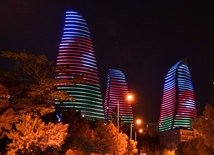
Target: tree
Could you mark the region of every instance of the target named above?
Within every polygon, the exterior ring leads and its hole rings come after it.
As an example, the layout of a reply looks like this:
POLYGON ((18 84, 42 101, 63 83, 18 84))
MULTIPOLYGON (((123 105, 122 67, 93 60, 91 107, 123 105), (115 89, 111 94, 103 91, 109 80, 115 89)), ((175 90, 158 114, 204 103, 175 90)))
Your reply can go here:
POLYGON ((195 138, 190 141, 184 143, 183 146, 183 150, 184 154, 191 155, 193 154, 198 155, 202 155, 207 154, 205 155, 210 155, 214 154, 214 106, 213 106, 209 104, 205 106, 205 111, 204 109, 203 115, 196 119, 191 122, 191 128, 198 132, 198 137, 195 138))
POLYGON ((132 154, 136 154, 138 150, 136 147, 137 145, 137 141, 136 143, 133 139, 132 141, 127 135, 127 147, 126 154, 131 155, 132 154))
POLYGON ((109 124, 105 124, 104 122, 99 122, 96 128, 95 129, 95 140, 96 148, 95 152, 98 153, 105 154, 109 153, 109 154, 114 152, 115 151, 116 151, 117 142, 117 138, 118 130, 117 129, 111 121, 109 124))
POLYGON ((206 145, 205 146, 204 140, 200 137, 193 139, 192 140, 185 143, 184 143, 183 147, 183 151, 185 155, 193 155, 191 154, 198 155, 213 155, 214 153, 211 149, 211 148, 206 145))
POLYGON ((40 105, 44 103, 51 106, 56 98, 59 100, 76 100, 70 96, 65 93, 67 92, 60 91, 56 91, 56 85, 64 83, 72 85, 78 83, 84 83, 83 75, 72 75, 76 77, 71 80, 59 78, 55 78, 59 73, 63 74, 67 73, 69 69, 69 66, 64 66, 55 68, 50 61, 48 61, 47 57, 43 55, 36 56, 31 54, 19 53, 4 51, 1 56, 15 60, 16 68, 15 72, 3 72, 0 80, 5 87, 8 88, 9 93, 12 95, 14 102, 18 102, 21 97, 25 96, 25 100, 30 99, 33 104, 38 103, 38 100, 40 105), (20 88, 17 90, 17 86, 20 88))
POLYGON ((75 78, 70 80, 65 79, 61 79, 55 78, 58 72, 64 73, 68 72, 68 66, 64 66, 60 68, 55 68, 50 61, 48 61, 47 57, 43 55, 36 56, 31 54, 23 53, 6 52, 2 52, 1 56, 14 60, 15 60, 15 66, 13 71, 8 71, 0 72, 0 82, 7 91, 9 96, 8 103, 4 104, 4 108, 0 107, 0 139, 5 139, 5 135, 15 129, 16 124, 23 122, 26 119, 24 114, 29 114, 32 118, 39 119, 39 117, 43 116, 49 113, 53 112, 54 107, 53 106, 54 101, 57 97, 58 101, 67 100, 73 101, 76 100, 65 92, 56 90, 57 85, 64 83, 72 85, 77 83, 84 82, 83 76, 74 74, 75 78))
POLYGON ((117 126, 116 128, 112 122, 111 121, 108 125, 104 122, 99 122, 96 128, 95 129, 95 138, 94 145, 95 143, 95 148, 94 152, 96 153, 105 154, 117 153, 122 155, 128 153, 135 153, 136 151, 136 143, 134 143, 132 139, 131 141, 128 136, 122 132, 118 133, 118 131, 117 126))
POLYGON ((138 139, 139 145, 139 147, 144 149, 147 153, 153 155, 158 154, 161 150, 161 145, 159 139, 159 135, 157 134, 151 135, 148 133, 146 133, 142 135, 139 135, 138 139))
POLYGON ((0 82, 0 111, 2 111, 2 110, 7 108, 9 105, 9 100, 10 96, 8 91, 0 82))
MULTIPOLYGON (((125 124, 122 120, 122 118, 123 117, 119 116, 119 120, 120 130, 121 131, 127 134, 130 133, 130 124, 126 123, 125 124)), ((112 111, 111 118, 111 122, 114 123, 115 127, 117 124, 117 107, 115 107, 112 111)))
POLYGON ((63 125, 62 123, 56 123, 58 124, 51 123, 45 124, 41 119, 37 118, 32 118, 29 114, 24 117, 23 122, 17 123, 14 130, 10 131, 7 135, 12 141, 12 143, 8 144, 8 148, 9 152, 7 153, 28 153, 33 152, 44 151, 48 148, 59 149, 63 143, 67 135, 67 130, 68 126, 67 124, 63 125))
POLYGON ((214 106, 213 106, 209 104, 208 103, 205 107, 205 109, 203 113, 203 116, 201 116, 196 120, 191 123, 192 128, 198 131, 199 135, 201 136, 204 141, 205 145, 207 145, 207 146, 212 148, 213 152, 214 150, 214 106))
POLYGON ((80 112, 76 112, 75 109, 67 111, 65 111, 62 109, 61 108, 61 113, 57 108, 56 112, 61 114, 61 118, 63 123, 69 124, 68 132, 69 134, 67 138, 66 137, 66 142, 63 146, 64 149, 66 149, 74 147, 82 151, 82 152, 87 154, 92 152, 93 150, 94 134, 94 130, 90 129, 89 122, 87 119, 82 117, 80 112))

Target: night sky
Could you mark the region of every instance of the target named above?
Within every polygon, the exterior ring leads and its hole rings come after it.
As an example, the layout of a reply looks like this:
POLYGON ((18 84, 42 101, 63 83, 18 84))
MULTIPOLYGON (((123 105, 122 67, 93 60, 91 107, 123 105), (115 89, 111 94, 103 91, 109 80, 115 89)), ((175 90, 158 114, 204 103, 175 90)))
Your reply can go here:
MULTIPOLYGON (((214 87, 212 83, 214 80, 214 20, 213 5, 207 1, 198 3, 194 0, 166 0, 162 1, 158 0, 126 1, 120 1, 114 2, 99 0, 79 0, 75 1, 69 0, 57 0, 53 1, 45 0, 0 0, 0 51, 5 50, 20 52, 24 50, 29 53, 40 54, 46 54, 51 61, 55 62, 58 52, 58 48, 63 31, 65 11, 70 10, 79 11, 82 16, 87 20, 88 26, 91 32, 97 59, 102 87, 102 92, 104 95, 106 85, 108 68, 115 68, 120 69, 125 73, 131 92, 135 94, 134 110, 135 116, 140 117, 146 122, 158 122, 161 103, 161 98, 165 75, 170 68, 181 59, 187 58, 191 74, 196 97, 196 102, 199 114, 202 114, 204 107, 207 103, 212 103, 212 99, 214 95, 214 87)), ((0 67, 10 66, 8 61, 0 58, 0 67)))

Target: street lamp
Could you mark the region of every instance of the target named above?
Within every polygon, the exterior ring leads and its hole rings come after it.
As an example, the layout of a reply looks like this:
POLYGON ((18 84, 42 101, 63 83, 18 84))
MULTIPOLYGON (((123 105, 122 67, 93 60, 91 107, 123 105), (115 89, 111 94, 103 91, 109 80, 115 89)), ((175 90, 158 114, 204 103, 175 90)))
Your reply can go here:
MULTIPOLYGON (((137 125, 139 125, 143 122, 142 121, 141 119, 137 119, 136 122, 137 125)), ((137 135, 136 130, 135 131, 135 142, 137 138, 136 139, 137 135)), ((139 131, 141 134, 143 130, 141 129, 139 131)))
MULTIPOLYGON (((131 102, 132 100, 133 102, 133 98, 134 98, 132 94, 128 94, 127 96, 127 100, 131 102)), ((132 121, 130 124, 130 139, 132 139, 132 121)))
POLYGON ((118 132, 119 134, 119 98, 117 101, 117 122, 118 132))
POLYGON ((140 119, 137 119, 136 122, 136 124, 140 125, 142 122, 140 119))
MULTIPOLYGON (((139 133, 143 133, 143 129, 139 129, 138 131, 139 133)), ((135 142, 137 139, 137 134, 135 130, 135 142)))
MULTIPOLYGON (((119 135, 119 98, 117 101, 117 121, 118 133, 119 135)), ((130 94, 129 93, 126 97, 128 101, 132 101, 133 100, 133 96, 130 94)), ((117 136, 117 143, 118 141, 118 134, 117 136)), ((117 153, 118 155, 118 151, 117 149, 117 153)), ((131 125, 132 127, 132 122, 131 125)), ((130 133, 131 135, 131 130, 130 133)))
MULTIPOLYGON (((118 133, 119 131, 119 98, 117 101, 117 121, 118 133)), ((127 100, 131 102, 133 99, 133 95, 132 94, 128 94, 126 97, 127 100)), ((131 132, 130 131, 130 133, 131 133, 131 132)))
MULTIPOLYGON (((117 120, 118 134, 119 132, 119 98, 117 101, 117 120)), ((133 98, 134 98, 132 94, 128 94, 126 97, 127 100, 131 102, 132 100, 133 102, 133 98)), ((130 139, 132 139, 132 123, 131 121, 130 128, 130 139)))
POLYGON ((127 96, 127 100, 132 101, 133 99, 133 95, 129 94, 127 96))

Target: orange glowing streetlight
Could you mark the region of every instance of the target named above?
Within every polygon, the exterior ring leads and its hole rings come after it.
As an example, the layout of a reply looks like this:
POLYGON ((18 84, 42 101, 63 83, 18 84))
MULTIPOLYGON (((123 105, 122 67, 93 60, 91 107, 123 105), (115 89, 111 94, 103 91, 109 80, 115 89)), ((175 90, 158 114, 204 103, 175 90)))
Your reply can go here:
POLYGON ((127 96, 127 100, 130 101, 132 101, 134 97, 133 96, 132 94, 128 94, 127 96))
MULTIPOLYGON (((126 99, 131 102, 132 100, 133 102, 133 98, 134 98, 132 94, 127 94, 126 99)), ((130 139, 132 139, 132 121, 130 124, 130 139)))
MULTIPOLYGON (((140 126, 138 125, 142 124, 142 120, 141 119, 138 119, 135 121, 136 125, 140 126)), ((137 139, 137 133, 135 129, 135 142, 137 139)), ((138 132, 141 133, 144 131, 141 129, 139 129, 138 132)))
POLYGON ((139 129, 139 133, 143 133, 143 129, 139 129))
POLYGON ((142 123, 141 119, 137 119, 136 122, 137 125, 140 125, 142 123))

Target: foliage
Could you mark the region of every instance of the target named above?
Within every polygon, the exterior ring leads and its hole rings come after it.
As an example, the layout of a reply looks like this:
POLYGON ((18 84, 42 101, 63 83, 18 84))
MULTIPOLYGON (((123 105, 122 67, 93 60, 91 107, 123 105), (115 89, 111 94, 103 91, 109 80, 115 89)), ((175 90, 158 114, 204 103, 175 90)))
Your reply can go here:
POLYGON ((50 61, 48 61, 47 57, 43 55, 36 56, 31 54, 19 53, 4 51, 1 56, 15 60, 16 64, 16 69, 14 73, 9 72, 3 73, 0 80, 8 90, 15 100, 19 97, 24 95, 26 101, 26 98, 30 99, 33 104, 33 101, 47 104, 52 105, 56 97, 60 100, 76 100, 69 96, 64 92, 56 91, 56 86, 63 83, 70 84, 74 84, 84 82, 83 76, 77 75, 74 79, 70 80, 59 78, 61 79, 55 78, 58 72, 65 73, 69 69, 68 66, 55 68, 50 61), (19 86, 19 90, 17 90, 17 86, 19 86))
POLYGON ((83 83, 84 75, 74 75, 74 79, 69 80, 65 79, 57 79, 56 76, 62 75, 70 70, 69 67, 65 66, 55 69, 45 56, 37 56, 24 53, 2 52, 2 56, 15 60, 16 64, 16 70, 13 72, 4 72, 0 73, 0 82, 5 89, 8 98, 4 101, 4 105, 0 109, 0 138, 1 140, 8 136, 8 138, 12 140, 12 142, 7 141, 9 153, 32 153, 30 152, 43 153, 40 151, 55 150, 59 150, 62 144, 62 150, 60 150, 63 154, 63 149, 78 150, 84 154, 97 153, 114 153, 118 152, 119 154, 132 153, 136 152, 136 143, 129 139, 128 136, 121 132, 119 134, 116 127, 111 123, 104 125, 105 122, 91 123, 81 116, 80 112, 76 112, 74 108, 68 111, 60 107, 62 103, 55 107, 55 112, 53 112, 53 104, 56 97, 59 102, 63 100, 76 100, 64 92, 56 91, 56 85, 61 84, 72 85, 78 83, 83 83), (62 122, 69 125, 64 125, 61 123, 57 123, 56 114, 60 116, 62 122), (93 124, 93 128, 91 128, 90 124, 93 124), (49 122, 55 122, 56 124, 49 122))
POLYGON ((24 153, 34 152, 39 149, 41 149, 41 151, 45 151, 47 147, 51 148, 56 149, 60 148, 63 143, 65 138, 67 135, 67 130, 68 126, 67 124, 63 125, 62 123, 53 124, 55 123, 49 123, 46 125, 41 119, 37 118, 32 118, 31 115, 26 115, 25 120, 24 118, 23 122, 17 123, 14 130, 10 131, 7 135, 12 141, 8 146, 9 153, 21 152, 24 153))
POLYGON ((138 150, 137 151, 136 145, 137 147, 137 142, 135 142, 135 141, 130 139, 130 138, 127 137, 127 147, 126 154, 132 155, 130 154, 136 154, 138 150))
POLYGON ((161 150, 162 149, 161 146, 159 138, 159 135, 158 134, 152 135, 151 135, 148 133, 141 135, 138 136, 139 147, 144 149, 145 153, 146 151, 147 153, 152 155, 153 154, 158 154, 161 150))
POLYGON ((196 119, 191 122, 191 127, 198 132, 199 136, 200 137, 195 138, 190 141, 185 143, 183 146, 183 150, 184 154, 190 155, 193 154, 197 155, 202 155, 204 154, 209 155, 214 154, 214 106, 213 106, 209 104, 205 106, 205 111, 204 109, 203 115, 196 119))
POLYGON ((73 149, 69 148, 71 149, 67 149, 65 153, 65 155, 84 155, 82 151, 81 150, 73 149))
POLYGON ((117 137, 118 131, 117 129, 111 121, 108 125, 103 122, 99 122, 96 128, 95 129, 95 139, 96 149, 97 153, 101 153, 104 154, 109 153, 109 154, 116 151, 117 141, 117 137))
POLYGON ((0 111, 7 108, 9 105, 9 100, 10 96, 8 91, 0 82, 0 111))
POLYGON ((203 116, 200 116, 198 120, 192 122, 191 124, 192 128, 198 131, 200 136, 203 138, 205 145, 207 145, 207 146, 212 148, 213 152, 214 150, 214 106, 213 106, 209 104, 208 103, 205 107, 205 109, 203 113, 203 116))
POLYGON ((78 149, 79 149, 85 153, 89 153, 92 152, 93 147, 94 133, 94 132, 91 128, 90 130, 89 121, 82 117, 80 113, 81 112, 76 112, 74 108, 73 110, 67 111, 63 111, 59 112, 57 109, 58 114, 62 114, 61 115, 62 122, 69 124, 69 126, 68 131, 69 135, 66 140, 66 144, 62 147, 66 149, 70 147, 74 147, 78 149))
POLYGON ((127 145, 128 141, 127 143, 128 136, 125 134, 121 132, 118 134, 118 136, 117 149, 116 149, 118 152, 118 154, 123 155, 127 152, 127 145))
POLYGON ((106 154, 117 153, 118 151, 118 154, 125 154, 129 152, 130 154, 136 152, 136 143, 135 143, 131 140, 129 138, 126 134, 122 133, 123 132, 118 133, 118 129, 116 128, 112 122, 111 122, 108 124, 107 124, 103 122, 99 122, 96 128, 95 129, 95 146, 96 148, 95 153, 106 154))
MULTIPOLYGON (((130 132, 130 124, 125 123, 122 121, 122 117, 120 116, 119 115, 119 119, 120 131, 121 131, 127 134, 130 132)), ((115 107, 112 112, 111 117, 111 122, 114 123, 115 127, 117 124, 117 107, 115 107)))
POLYGON ((10 59, 15 60, 15 66, 13 71, 8 71, 0 72, 0 78, 1 88, 3 87, 5 91, 1 91, 0 94, 1 99, 0 100, 0 140, 5 139, 5 135, 10 132, 16 131, 14 127, 18 124, 25 121, 27 116, 22 114, 29 114, 33 118, 39 119, 39 117, 43 116, 49 113, 53 112, 54 107, 53 106, 54 101, 56 98, 60 101, 65 100, 69 100, 71 101, 76 100, 65 92, 61 91, 56 91, 56 85, 64 83, 72 85, 80 82, 84 83, 83 76, 79 75, 74 75, 74 78, 70 80, 64 79, 59 79, 55 78, 59 72, 64 73, 69 71, 67 66, 60 68, 55 68, 50 61, 48 61, 47 57, 43 55, 36 56, 31 54, 10 52, 5 51, 0 55, 10 59), (7 99, 4 97, 6 95, 7 99))
POLYGON ((67 153, 74 151, 74 152, 78 152, 78 150, 85 154, 96 153, 114 153, 118 150, 119 153, 122 154, 129 152, 130 154, 136 152, 136 143, 128 138, 128 136, 121 132, 118 134, 117 126, 116 128, 113 123, 106 124, 108 123, 101 121, 95 122, 87 120, 81 116, 80 112, 76 112, 75 109, 67 111, 64 111, 63 107, 58 107, 57 105, 56 109, 56 113, 61 116, 61 121, 67 124, 69 124, 68 131, 68 136, 67 136, 65 144, 64 143, 62 147, 63 149, 63 153, 68 152, 67 153), (69 152, 67 151, 70 149, 71 149, 69 152), (118 141, 117 143, 117 139, 118 137, 118 141), (92 124, 92 126, 89 125, 92 124), (94 128, 89 128, 92 127, 94 128))
POLYGON ((204 140, 200 137, 193 139, 192 140, 185 143, 184 143, 183 147, 183 151, 185 155, 193 155, 191 154, 198 155, 213 155, 214 153, 211 149, 211 148, 206 145, 205 146, 204 140))
POLYGON ((179 143, 176 148, 175 153, 175 154, 182 155, 184 154, 183 149, 184 146, 186 142, 181 142, 183 143, 179 143))

